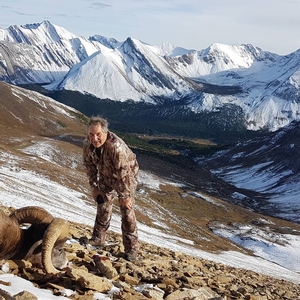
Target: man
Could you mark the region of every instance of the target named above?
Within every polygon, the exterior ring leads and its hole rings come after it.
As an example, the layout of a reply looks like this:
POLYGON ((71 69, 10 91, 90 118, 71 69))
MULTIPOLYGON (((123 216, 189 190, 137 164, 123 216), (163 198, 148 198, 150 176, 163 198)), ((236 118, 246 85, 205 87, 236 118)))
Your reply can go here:
POLYGON ((113 199, 118 198, 122 219, 121 228, 126 260, 136 260, 138 249, 138 239, 136 219, 135 213, 133 208, 134 202, 134 197, 137 185, 137 179, 139 167, 135 155, 129 148, 124 141, 115 134, 108 130, 108 121, 99 117, 91 117, 88 123, 87 130, 88 137, 83 141, 83 163, 86 169, 93 199, 97 202, 97 211, 92 236, 88 243, 95 246, 103 247, 105 244, 106 233, 109 227, 111 219, 113 199))

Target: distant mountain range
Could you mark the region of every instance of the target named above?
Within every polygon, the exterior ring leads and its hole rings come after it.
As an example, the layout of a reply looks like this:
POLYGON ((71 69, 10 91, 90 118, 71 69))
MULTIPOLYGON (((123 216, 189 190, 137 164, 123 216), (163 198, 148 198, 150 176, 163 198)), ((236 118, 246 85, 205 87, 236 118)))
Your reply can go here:
MULTIPOLYGON (((229 107, 242 119, 246 128, 250 130, 266 129, 274 131, 300 119, 300 50, 284 56, 268 52, 251 45, 242 45, 238 46, 219 44, 213 44, 202 50, 189 50, 167 44, 153 46, 129 37, 123 42, 97 35, 88 38, 76 36, 65 29, 49 22, 45 22, 20 26, 13 25, 6 29, 0 29, 0 80, 14 84, 42 84, 47 90, 66 90, 77 91, 98 98, 124 102, 128 100, 156 105, 160 104, 179 105, 184 113, 188 111, 195 114, 217 113, 229 107)), ((224 124, 231 121, 224 118, 224 124)))

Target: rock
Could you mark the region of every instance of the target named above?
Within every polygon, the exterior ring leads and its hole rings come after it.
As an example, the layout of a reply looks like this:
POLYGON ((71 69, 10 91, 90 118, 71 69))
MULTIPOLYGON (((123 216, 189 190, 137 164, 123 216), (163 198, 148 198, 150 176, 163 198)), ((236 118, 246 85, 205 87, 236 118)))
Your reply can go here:
POLYGON ((34 295, 31 293, 27 291, 23 291, 15 295, 14 296, 14 300, 38 300, 38 298, 34 295))
POLYGON ((70 268, 66 271, 66 275, 67 275, 75 280, 82 288, 87 289, 91 289, 99 292, 106 293, 111 290, 113 286, 111 282, 110 282, 105 278, 97 276, 81 269, 76 269, 72 268, 71 270, 70 268))
POLYGON ((164 291, 156 287, 146 286, 147 287, 143 288, 142 293, 144 295, 148 298, 153 299, 159 300, 163 300, 165 298, 163 298, 165 293, 164 291))
POLYGON ((109 257, 105 256, 95 255, 94 254, 93 259, 97 268, 103 276, 104 276, 109 279, 115 279, 119 276, 117 271, 113 266, 109 257))
POLYGON ((216 275, 216 280, 220 285, 220 283, 223 284, 227 284, 232 282, 233 278, 231 276, 227 275, 218 275, 217 277, 216 275))
MULTIPOLYGON (((7 259, 6 264, 8 267, 10 273, 12 272, 10 271, 21 269, 27 268, 31 268, 32 266, 33 265, 29 262, 25 260, 8 260, 7 259)), ((3 261, 4 261, 3 259, 0 263, 0 264, 2 268, 4 264, 3 261)))
POLYGON ((11 286, 11 282, 8 282, 0 280, 0 284, 3 285, 7 286, 11 286))
POLYGON ((15 300, 7 291, 0 289, 0 300, 15 300))
POLYGON ((220 297, 220 296, 210 289, 206 287, 203 287, 197 290, 191 289, 185 289, 177 290, 174 292, 168 295, 165 299, 168 300, 180 300, 185 299, 204 300, 210 300, 213 298, 220 297))
POLYGON ((131 276, 127 274, 126 274, 122 276, 122 280, 131 285, 136 285, 140 282, 139 278, 131 276))
POLYGON ((173 287, 178 288, 178 283, 177 285, 176 280, 175 278, 171 278, 167 277, 163 279, 162 283, 173 287))
POLYGON ((76 294, 76 293, 68 297, 69 299, 78 300, 94 300, 99 298, 95 298, 95 292, 89 290, 87 291, 86 291, 82 294, 76 294))

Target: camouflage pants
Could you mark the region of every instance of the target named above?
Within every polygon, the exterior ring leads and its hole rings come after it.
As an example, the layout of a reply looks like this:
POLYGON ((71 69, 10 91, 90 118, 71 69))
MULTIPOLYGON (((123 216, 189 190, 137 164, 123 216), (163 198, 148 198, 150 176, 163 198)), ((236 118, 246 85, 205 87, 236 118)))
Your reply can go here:
MULTIPOLYGON (((117 194, 114 190, 110 192, 105 194, 106 198, 103 203, 97 204, 97 213, 94 226, 93 233, 93 238, 99 238, 102 244, 104 244, 106 236, 106 233, 110 225, 112 215, 113 201, 117 196, 117 194)), ((137 252, 139 247, 138 245, 138 241, 137 224, 134 209, 127 209, 123 207, 120 207, 121 215, 121 222, 122 236, 125 253, 132 251, 137 252)), ((131 199, 134 205, 134 198, 131 199)))

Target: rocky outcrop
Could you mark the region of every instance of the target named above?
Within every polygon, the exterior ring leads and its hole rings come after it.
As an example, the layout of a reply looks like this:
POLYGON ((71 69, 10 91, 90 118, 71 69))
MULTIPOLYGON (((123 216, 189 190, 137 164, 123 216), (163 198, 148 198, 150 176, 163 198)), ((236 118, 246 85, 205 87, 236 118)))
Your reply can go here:
MULTIPOLYGON (((299 299, 300 291, 300 285, 270 277, 250 271, 231 267, 218 263, 197 258, 141 242, 141 247, 138 259, 133 262, 126 261, 123 257, 123 247, 121 241, 121 236, 113 232, 109 232, 109 238, 112 243, 101 250, 88 246, 80 245, 78 241, 83 235, 90 236, 92 228, 72 223, 71 228, 71 242, 64 247, 71 265, 58 274, 47 274, 41 269, 32 266, 29 262, 8 260, 0 262, 0 266, 7 263, 9 272, 17 275, 32 282, 38 287, 51 290, 55 295, 62 295, 70 299, 93 300, 95 294, 100 292, 108 295, 113 299, 129 299, 133 300, 152 299, 183 300, 181 299, 214 300, 244 299, 249 300, 299 299), (72 290, 72 295, 66 295, 65 290, 72 290)), ((24 300, 21 295, 10 295, 6 294, 6 298, 24 300)), ((0 282, 0 287, 5 282, 0 282)), ((27 292, 23 291, 26 298, 27 292)))

